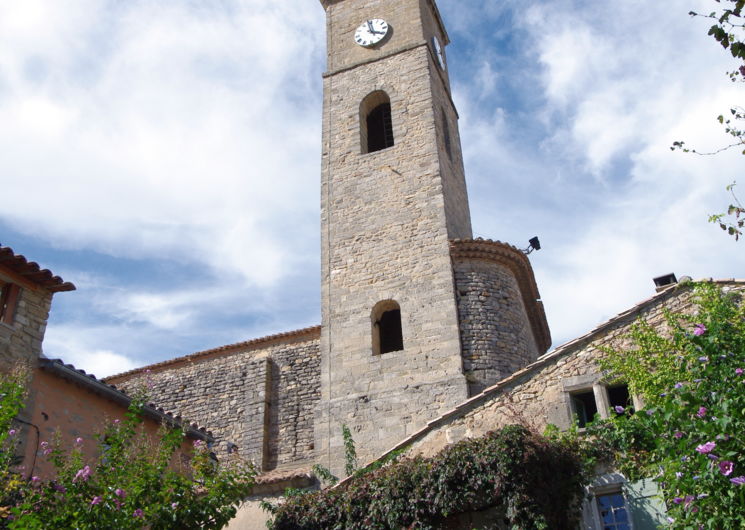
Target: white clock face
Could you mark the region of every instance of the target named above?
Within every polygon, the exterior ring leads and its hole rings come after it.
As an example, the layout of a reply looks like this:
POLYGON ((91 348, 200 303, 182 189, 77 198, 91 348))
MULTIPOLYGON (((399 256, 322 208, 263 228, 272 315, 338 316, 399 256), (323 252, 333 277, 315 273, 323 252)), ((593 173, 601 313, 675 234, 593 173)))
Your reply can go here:
POLYGON ((446 66, 442 47, 437 36, 433 36, 432 41, 435 54, 439 65, 441 69, 445 70, 446 66))
POLYGON ((355 42, 361 46, 366 47, 371 47, 383 40, 388 35, 389 29, 389 25, 385 20, 379 19, 371 19, 362 23, 356 30, 354 38, 355 42))

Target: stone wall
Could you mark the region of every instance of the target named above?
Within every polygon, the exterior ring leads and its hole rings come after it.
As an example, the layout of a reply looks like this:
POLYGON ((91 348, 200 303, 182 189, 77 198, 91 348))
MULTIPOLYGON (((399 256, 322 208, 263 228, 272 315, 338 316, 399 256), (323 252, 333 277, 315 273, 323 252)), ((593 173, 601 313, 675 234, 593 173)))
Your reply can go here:
POLYGON ((456 287, 464 370, 469 382, 469 395, 473 395, 503 379, 533 361, 548 349, 551 341, 549 329, 531 265, 526 255, 516 247, 496 241, 478 239, 451 241, 451 253, 456 287))
MULTIPOLYGON (((434 455, 447 445, 467 438, 481 436, 487 432, 509 424, 522 423, 541 432, 548 423, 566 429, 574 422, 569 393, 582 389, 593 390, 597 396, 602 396, 607 385, 595 361, 603 354, 599 349, 604 346, 621 348, 629 345, 627 334, 632 323, 641 317, 656 326, 664 326, 663 311, 696 311, 690 300, 691 289, 681 285, 667 290, 603 324, 588 334, 562 346, 540 358, 536 362, 460 405, 443 416, 433 421, 419 433, 400 443, 394 448, 409 447, 410 454, 421 453, 428 456, 434 455)), ((718 283, 725 290, 745 291, 745 282, 724 281, 718 283)), ((609 415, 608 407, 598 400, 600 416, 609 415)))
POLYGON ((469 394, 474 395, 494 384, 534 361, 539 355, 516 278, 507 267, 491 261, 475 259, 461 259, 454 262, 454 271, 457 287, 461 337, 463 352, 464 370, 469 381, 469 394))
POLYGON ((143 387, 156 405, 210 429, 218 442, 217 453, 221 456, 227 453, 230 444, 234 444, 240 454, 252 459, 265 470, 298 465, 313 460, 313 412, 320 396, 318 327, 297 332, 226 347, 155 365, 146 371, 141 370, 106 380, 131 394, 143 387))
MULTIPOLYGON (((0 322, 0 371, 6 371, 18 363, 28 364, 36 360, 40 355, 52 298, 52 294, 43 288, 21 284, 12 325, 0 322)), ((0 280, 10 283, 18 283, 18 279, 13 275, 0 269, 0 280)))

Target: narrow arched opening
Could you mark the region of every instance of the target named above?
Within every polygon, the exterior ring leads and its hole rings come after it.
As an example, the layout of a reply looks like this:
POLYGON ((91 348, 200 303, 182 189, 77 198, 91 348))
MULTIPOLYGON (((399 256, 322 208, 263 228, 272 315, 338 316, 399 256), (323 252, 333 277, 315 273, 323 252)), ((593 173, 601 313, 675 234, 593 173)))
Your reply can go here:
POLYGON ((448 118, 443 108, 442 113, 442 127, 443 133, 446 152, 449 159, 452 160, 452 144, 448 118))
POLYGON ((365 97, 360 106, 360 129, 362 153, 370 153, 382 150, 395 145, 393 130, 391 104, 389 96, 383 91, 375 91, 365 97))
POLYGON ((399 304, 392 300, 387 300, 378 303, 373 310, 372 315, 372 336, 373 342, 372 347, 374 355, 379 355, 404 349, 403 341, 401 312, 399 304))

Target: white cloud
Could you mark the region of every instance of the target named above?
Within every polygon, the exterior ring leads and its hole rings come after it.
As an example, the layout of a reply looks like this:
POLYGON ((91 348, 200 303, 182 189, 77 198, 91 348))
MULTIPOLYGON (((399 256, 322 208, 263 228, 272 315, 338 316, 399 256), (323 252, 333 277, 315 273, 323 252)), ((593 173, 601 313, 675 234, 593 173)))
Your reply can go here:
POLYGON ((305 200, 316 181, 318 150, 319 112, 310 102, 321 103, 317 92, 321 34, 312 26, 323 17, 319 7, 279 6, 264 2, 208 4, 199 9, 169 2, 118 4, 91 1, 71 3, 69 14, 46 2, 14 3, 0 7, 0 80, 0 137, 5 153, 0 156, 0 174, 5 202, 2 217, 18 230, 53 240, 58 247, 90 249, 121 257, 172 258, 200 262, 218 274, 228 274, 263 287, 277 281, 300 262, 290 248, 304 248, 317 236, 306 221, 285 232, 284 218, 313 219, 318 206, 305 200), (28 78, 29 64, 38 64, 44 75, 28 78), (35 201, 27 201, 28 188, 35 188, 35 201), (34 35, 45 35, 40 41, 27 48, 34 35))
MULTIPOLYGON (((0 178, 4 201, 0 221, 38 242, 88 258, 113 257, 111 261, 68 264, 54 271, 79 285, 79 292, 57 296, 45 347, 52 355, 68 356, 83 367, 104 357, 120 368, 318 322, 318 185, 324 33, 323 12, 317 2, 250 0, 199 2, 83 0, 0 2, 0 178)), ((651 277, 673 271, 694 276, 732 276, 745 265, 742 250, 705 220, 729 202, 723 187, 738 175, 742 159, 733 152, 708 159, 668 151, 675 139, 709 150, 727 141, 714 117, 741 99, 741 88, 725 80, 729 59, 686 12, 706 5, 708 0, 692 0, 689 7, 633 0, 608 5, 590 0, 439 1, 455 45, 447 51, 458 109, 476 234, 521 245, 537 233, 545 247, 532 257, 555 340, 568 340, 652 293, 651 277)))
MULTIPOLYGON (((136 368, 138 364, 134 359, 109 349, 104 349, 97 346, 97 338, 101 338, 96 331, 100 332, 105 330, 86 329, 84 325, 78 325, 71 328, 66 326, 56 326, 48 330, 45 338, 44 351, 47 357, 61 359, 65 364, 70 364, 98 378, 102 378, 136 368)), ((110 339, 117 334, 115 330, 110 329, 104 332, 110 339)))

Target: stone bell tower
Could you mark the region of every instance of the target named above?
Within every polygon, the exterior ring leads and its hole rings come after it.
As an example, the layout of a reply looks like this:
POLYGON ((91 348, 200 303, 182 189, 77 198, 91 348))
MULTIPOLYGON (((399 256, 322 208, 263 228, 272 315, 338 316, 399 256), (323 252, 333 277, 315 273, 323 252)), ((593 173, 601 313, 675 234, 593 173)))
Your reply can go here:
POLYGON ((342 425, 350 427, 361 461, 376 456, 468 396, 468 384, 463 372, 455 282, 450 252, 450 239, 471 239, 471 227, 456 112, 451 96, 445 50, 449 40, 434 0, 321 0, 327 16, 328 62, 324 80, 322 171, 322 268, 321 399, 315 415, 315 448, 319 462, 337 471, 343 462, 342 425))
POLYGON ((377 457, 439 415, 531 362, 551 345, 550 335, 530 262, 523 252, 509 244, 472 238, 457 114, 451 95, 445 47, 450 42, 434 0, 320 0, 326 12, 328 61, 324 84, 321 208, 322 226, 322 270, 321 395, 314 419, 316 460, 338 473, 343 466, 342 424, 351 428, 361 462, 377 457))

